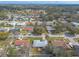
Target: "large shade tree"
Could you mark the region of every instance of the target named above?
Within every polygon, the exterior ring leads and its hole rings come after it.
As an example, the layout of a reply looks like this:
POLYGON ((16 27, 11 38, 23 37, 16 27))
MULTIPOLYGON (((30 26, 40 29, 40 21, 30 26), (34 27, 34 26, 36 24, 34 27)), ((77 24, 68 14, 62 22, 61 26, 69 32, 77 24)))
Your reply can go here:
POLYGON ((0 32, 0 40, 6 40, 8 38, 9 34, 8 32, 0 32))

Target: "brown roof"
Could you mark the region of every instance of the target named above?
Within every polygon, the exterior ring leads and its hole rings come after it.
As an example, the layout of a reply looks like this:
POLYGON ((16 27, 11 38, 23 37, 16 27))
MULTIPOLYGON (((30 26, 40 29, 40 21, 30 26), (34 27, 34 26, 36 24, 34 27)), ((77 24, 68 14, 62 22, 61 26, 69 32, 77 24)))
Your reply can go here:
POLYGON ((67 44, 63 41, 65 40, 55 40, 51 42, 54 46, 60 46, 66 48, 67 48, 67 44))

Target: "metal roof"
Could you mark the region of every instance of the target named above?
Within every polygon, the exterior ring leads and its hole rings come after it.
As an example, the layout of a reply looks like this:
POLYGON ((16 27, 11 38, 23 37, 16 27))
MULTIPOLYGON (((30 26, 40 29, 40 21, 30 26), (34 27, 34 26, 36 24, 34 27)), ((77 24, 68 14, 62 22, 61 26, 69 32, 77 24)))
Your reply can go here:
POLYGON ((43 41, 39 40, 34 40, 33 43, 33 47, 43 47, 47 46, 48 42, 47 40, 41 40, 43 41))

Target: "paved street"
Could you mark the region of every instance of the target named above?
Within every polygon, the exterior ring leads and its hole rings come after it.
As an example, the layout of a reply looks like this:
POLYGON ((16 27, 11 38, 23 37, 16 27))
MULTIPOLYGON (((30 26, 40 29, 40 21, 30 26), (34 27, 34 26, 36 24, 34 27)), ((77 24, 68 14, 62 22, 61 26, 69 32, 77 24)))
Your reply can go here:
MULTIPOLYGON (((23 34, 23 37, 42 37, 42 35, 35 35, 37 36, 33 35, 26 35, 24 36, 23 34)), ((65 37, 65 35, 54 35, 48 34, 49 37, 65 37)), ((79 38, 79 35, 77 35, 73 38, 79 38)), ((22 36, 20 35, 14 35, 15 37, 22 36)), ((13 37, 13 35, 11 35, 8 37, 13 37)))

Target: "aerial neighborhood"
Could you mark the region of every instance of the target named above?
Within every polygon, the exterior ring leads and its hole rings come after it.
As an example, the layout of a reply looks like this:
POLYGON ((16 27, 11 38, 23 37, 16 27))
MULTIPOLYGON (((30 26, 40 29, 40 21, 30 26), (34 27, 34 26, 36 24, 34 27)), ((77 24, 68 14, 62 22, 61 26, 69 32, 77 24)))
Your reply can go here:
POLYGON ((16 5, 0 5, 0 57, 66 57, 79 56, 79 8, 78 6, 74 7, 76 6, 60 6, 44 5, 36 5, 38 6, 32 5, 28 5, 26 6, 22 5, 18 5, 14 4, 16 5))

